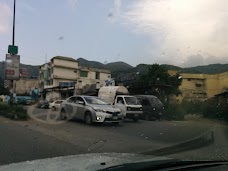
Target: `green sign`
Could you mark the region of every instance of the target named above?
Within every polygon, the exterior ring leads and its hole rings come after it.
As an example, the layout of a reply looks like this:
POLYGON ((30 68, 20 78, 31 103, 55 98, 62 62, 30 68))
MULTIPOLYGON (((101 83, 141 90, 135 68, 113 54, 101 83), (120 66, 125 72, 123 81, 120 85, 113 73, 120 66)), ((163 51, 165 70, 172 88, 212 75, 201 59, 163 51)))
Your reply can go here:
POLYGON ((11 54, 15 55, 18 54, 18 46, 9 45, 8 48, 8 53, 11 54))

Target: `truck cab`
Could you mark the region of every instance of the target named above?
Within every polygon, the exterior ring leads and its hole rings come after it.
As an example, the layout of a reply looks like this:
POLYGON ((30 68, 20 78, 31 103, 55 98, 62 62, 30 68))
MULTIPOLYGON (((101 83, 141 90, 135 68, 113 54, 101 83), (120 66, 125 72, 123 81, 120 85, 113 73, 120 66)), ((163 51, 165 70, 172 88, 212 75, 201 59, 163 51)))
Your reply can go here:
POLYGON ((132 119, 136 122, 142 117, 143 113, 142 106, 136 97, 132 96, 130 96, 128 90, 123 86, 106 86, 108 87, 103 87, 99 90, 98 97, 105 101, 106 102, 120 109, 123 114, 124 118, 132 119))
POLYGON ((142 105, 141 105, 136 97, 127 95, 117 95, 115 99, 114 106, 118 108, 122 111, 124 118, 133 119, 136 123, 140 117, 141 119, 141 115, 143 114, 142 108, 142 105))

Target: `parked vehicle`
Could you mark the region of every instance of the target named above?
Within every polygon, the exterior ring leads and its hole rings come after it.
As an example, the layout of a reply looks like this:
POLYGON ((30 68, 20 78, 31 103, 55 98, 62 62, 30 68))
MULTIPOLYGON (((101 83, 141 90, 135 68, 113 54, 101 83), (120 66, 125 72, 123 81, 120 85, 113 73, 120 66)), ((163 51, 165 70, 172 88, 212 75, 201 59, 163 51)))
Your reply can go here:
POLYGON ((39 108, 48 109, 49 107, 49 102, 46 100, 40 100, 37 104, 37 106, 35 107, 39 108))
POLYGON ((124 118, 127 118, 132 119, 136 122, 137 122, 143 113, 142 110, 142 105, 141 105, 136 97, 128 95, 129 93, 127 89, 123 86, 107 86, 100 88, 98 95, 99 98, 110 104, 111 104, 120 109, 123 114, 124 118))
POLYGON ((151 95, 136 95, 136 96, 142 105, 143 109, 143 119, 148 120, 160 120, 162 117, 164 110, 164 106, 162 102, 155 96, 151 95))
POLYGON ((84 120, 87 125, 97 122, 101 123, 104 122, 110 122, 116 124, 117 124, 123 120, 123 115, 120 110, 120 109, 114 107, 108 104, 97 97, 89 96, 72 96, 61 103, 60 108, 60 115, 61 119, 74 119, 72 118, 84 120))
POLYGON ((64 101, 62 100, 57 100, 49 104, 49 108, 53 110, 52 111, 58 110, 60 108, 60 104, 64 101))
POLYGON ((30 105, 35 103, 35 100, 30 96, 17 96, 16 99, 16 103, 22 105, 30 105))

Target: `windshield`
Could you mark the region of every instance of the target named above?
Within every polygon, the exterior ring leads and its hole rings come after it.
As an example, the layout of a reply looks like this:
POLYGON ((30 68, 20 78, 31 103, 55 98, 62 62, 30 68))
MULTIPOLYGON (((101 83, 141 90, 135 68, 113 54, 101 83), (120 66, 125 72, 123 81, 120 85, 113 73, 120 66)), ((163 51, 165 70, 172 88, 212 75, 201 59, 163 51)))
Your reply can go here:
POLYGON ((124 97, 125 100, 127 105, 140 105, 140 103, 136 97, 124 97))
POLYGON ((163 103, 157 98, 150 98, 150 100, 152 104, 163 105, 163 103))
POLYGON ((98 98, 94 97, 84 97, 84 98, 88 104, 99 105, 109 105, 107 103, 98 98))
MULTIPOLYGON (((228 160, 228 0, 0 0, 0 171, 2 165, 38 159, 85 154, 88 161, 92 154, 103 155, 113 153, 125 160, 129 159, 121 154, 145 154, 154 159, 154 156, 183 160, 228 160)), ((98 157, 94 157, 97 162, 105 162, 98 157)), ((105 167, 109 162, 97 164, 105 167)))

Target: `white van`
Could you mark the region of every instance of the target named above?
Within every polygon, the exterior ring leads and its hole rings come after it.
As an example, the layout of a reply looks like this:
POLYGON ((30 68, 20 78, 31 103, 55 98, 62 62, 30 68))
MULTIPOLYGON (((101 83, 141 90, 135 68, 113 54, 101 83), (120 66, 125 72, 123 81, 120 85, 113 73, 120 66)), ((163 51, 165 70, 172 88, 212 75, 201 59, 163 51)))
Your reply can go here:
POLYGON ((105 101, 106 102, 120 109, 123 114, 124 117, 126 118, 133 119, 136 123, 143 113, 142 109, 142 105, 141 105, 136 97, 128 95, 129 93, 125 86, 106 86, 104 87, 103 87, 99 90, 98 97, 105 101))

